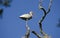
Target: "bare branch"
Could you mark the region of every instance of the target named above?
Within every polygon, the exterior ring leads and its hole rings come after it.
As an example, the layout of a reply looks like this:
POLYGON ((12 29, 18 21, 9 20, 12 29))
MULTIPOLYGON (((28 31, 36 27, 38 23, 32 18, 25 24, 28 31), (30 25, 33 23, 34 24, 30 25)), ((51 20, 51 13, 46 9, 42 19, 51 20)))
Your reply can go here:
POLYGON ((42 23, 46 16, 46 14, 44 14, 44 15, 39 22, 39 25, 41 34, 45 35, 45 33, 43 31, 42 27, 42 23))
POLYGON ((41 19, 40 21, 39 19, 39 25, 41 34, 45 35, 47 33, 43 32, 42 25, 42 23, 46 16, 50 11, 51 6, 52 2, 52 0, 50 0, 49 7, 48 6, 48 11, 47 11, 43 8, 41 4, 42 2, 41 0, 39 4, 39 9, 43 10, 44 14, 41 19))
POLYGON ((34 34, 39 38, 41 38, 41 36, 34 31, 31 32, 34 34))
POLYGON ((22 37, 24 38, 29 38, 30 34, 30 27, 29 29, 28 25, 26 25, 27 32, 26 32, 25 36, 22 37))
POLYGON ((27 31, 25 35, 27 37, 25 38, 29 38, 30 33, 30 29, 27 24, 26 27, 27 31))
POLYGON ((39 0, 39 11, 40 9, 43 10, 44 14, 46 14, 46 10, 45 9, 42 5, 42 0, 39 0))
POLYGON ((47 13, 49 13, 52 5, 52 0, 50 0, 50 1, 47 13))
POLYGON ((45 35, 41 36, 37 33, 34 31, 31 32, 34 34, 39 38, 50 38, 50 36, 49 36, 43 32, 43 34, 45 35))
POLYGON ((42 0, 39 0, 39 5, 42 6, 42 0))

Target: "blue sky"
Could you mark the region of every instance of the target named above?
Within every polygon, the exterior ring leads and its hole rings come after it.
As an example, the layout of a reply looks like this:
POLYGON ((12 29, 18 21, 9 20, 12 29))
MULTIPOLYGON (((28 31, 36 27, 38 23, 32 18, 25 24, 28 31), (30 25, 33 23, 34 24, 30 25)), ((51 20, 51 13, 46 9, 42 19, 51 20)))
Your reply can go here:
MULTIPOLYGON (((38 21, 40 20, 43 14, 43 11, 38 9, 39 0, 13 0, 12 4, 11 2, 11 7, 6 8, 4 7, 0 7, 4 9, 3 15, 3 19, 0 19, 0 38, 22 38, 20 37, 24 36, 25 32, 26 34, 25 21, 19 18, 20 15, 27 13, 30 13, 28 12, 32 10, 34 13, 33 18, 32 19, 28 21, 28 24, 31 30, 35 30, 36 32, 40 34, 38 21)), ((53 38, 60 38, 60 34, 59 36, 60 32, 60 28, 56 27, 58 23, 58 19, 60 18, 60 4, 59 6, 60 0, 53 0, 53 2, 50 13, 47 15, 43 22, 43 30, 49 35, 53 38)), ((47 1, 43 0, 43 5, 46 9, 47 11, 48 7, 47 9, 49 2, 49 0, 45 0, 47 1)), ((30 38, 38 38, 33 34, 31 33, 30 38)))

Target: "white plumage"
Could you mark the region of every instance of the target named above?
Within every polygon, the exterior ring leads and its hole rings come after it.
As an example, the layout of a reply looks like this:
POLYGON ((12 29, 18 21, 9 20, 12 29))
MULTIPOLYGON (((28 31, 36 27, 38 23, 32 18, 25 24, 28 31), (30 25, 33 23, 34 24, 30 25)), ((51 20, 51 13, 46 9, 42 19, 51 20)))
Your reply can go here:
POLYGON ((27 21, 31 19, 32 19, 33 12, 31 11, 30 10, 29 14, 24 14, 18 17, 26 21, 26 27, 29 31, 30 28, 28 26, 27 21))
POLYGON ((29 14, 24 14, 18 17, 24 20, 30 20, 32 18, 33 12, 31 11, 30 10, 29 14))

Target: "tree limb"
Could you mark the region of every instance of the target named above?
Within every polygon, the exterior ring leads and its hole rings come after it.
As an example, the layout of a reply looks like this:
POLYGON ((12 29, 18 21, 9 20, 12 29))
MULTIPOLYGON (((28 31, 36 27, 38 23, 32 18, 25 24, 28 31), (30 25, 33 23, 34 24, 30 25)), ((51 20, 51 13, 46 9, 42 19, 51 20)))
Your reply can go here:
POLYGON ((27 33, 26 31, 25 37, 28 38, 29 38, 30 32, 30 27, 29 29, 28 25, 26 25, 27 33))
POLYGON ((49 6, 48 8, 47 15, 49 13, 52 5, 52 0, 50 0, 49 6))
POLYGON ((41 4, 43 2, 38 3, 41 5, 39 5, 39 9, 43 10, 44 14, 41 19, 40 21, 39 19, 39 25, 41 34, 45 35, 45 33, 43 31, 42 27, 42 23, 46 16, 50 11, 51 6, 52 2, 52 0, 50 0, 49 7, 48 6, 48 11, 47 11, 43 8, 41 4))
POLYGON ((41 36, 37 33, 34 31, 31 32, 34 34, 39 38, 41 38, 41 36))
POLYGON ((30 34, 30 27, 29 29, 28 25, 26 25, 27 32, 26 32, 25 36, 22 37, 24 38, 29 38, 30 34))

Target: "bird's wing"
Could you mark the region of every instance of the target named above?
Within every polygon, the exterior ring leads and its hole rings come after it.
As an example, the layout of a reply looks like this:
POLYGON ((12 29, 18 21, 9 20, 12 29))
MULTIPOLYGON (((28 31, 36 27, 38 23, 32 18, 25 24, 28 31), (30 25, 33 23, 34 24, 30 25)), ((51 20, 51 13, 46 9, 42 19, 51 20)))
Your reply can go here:
POLYGON ((19 17, 25 18, 29 18, 32 17, 28 14, 24 14, 19 17))

